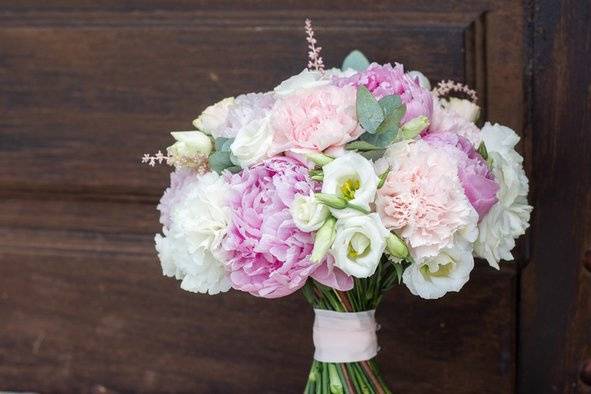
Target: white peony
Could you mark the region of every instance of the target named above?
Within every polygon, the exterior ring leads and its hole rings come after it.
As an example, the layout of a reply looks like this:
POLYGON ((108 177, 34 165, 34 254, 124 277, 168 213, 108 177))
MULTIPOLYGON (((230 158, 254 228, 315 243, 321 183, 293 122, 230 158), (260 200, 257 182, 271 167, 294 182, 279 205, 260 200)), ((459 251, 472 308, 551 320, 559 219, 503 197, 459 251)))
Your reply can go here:
POLYGON ((206 108, 198 118, 193 121, 194 127, 203 132, 211 135, 215 138, 220 137, 224 137, 222 127, 226 122, 229 109, 234 102, 234 97, 228 97, 206 108))
POLYGON ((414 262, 403 272, 403 283, 407 286, 411 293, 426 299, 436 299, 441 297, 448 292, 456 292, 460 290, 469 279, 469 276, 474 266, 474 261, 470 244, 466 242, 456 242, 454 247, 441 250, 438 255, 426 258, 420 261, 414 262))
POLYGON ((511 251, 515 246, 515 239, 524 234, 529 225, 530 216, 532 208, 527 201, 527 196, 529 188, 528 181, 522 164, 524 159, 516 152, 515 147, 520 138, 512 129, 497 124, 493 125, 486 123, 482 130, 482 135, 492 166, 492 170, 500 188, 497 194, 498 201, 479 224, 479 235, 474 247, 477 256, 487 259, 490 265, 498 269, 500 260, 514 260, 511 251))
POLYGON ((190 159, 200 155, 209 156, 213 148, 213 145, 210 137, 199 131, 175 131, 170 134, 175 138, 176 142, 174 144, 167 148, 168 155, 177 158, 186 158, 190 159))
MULTIPOLYGON (((343 155, 330 162, 323 167, 324 178, 322 188, 322 193, 339 196, 345 199, 351 203, 368 210, 370 209, 370 204, 374 202, 379 181, 372 163, 356 152, 348 152, 343 155)), ((356 215, 360 212, 351 208, 340 209, 330 208, 333 215, 338 218, 350 215, 356 215)))
POLYGON ((270 123, 270 114, 262 118, 255 118, 243 126, 237 134, 235 139, 230 147, 231 151, 235 158, 235 162, 242 168, 246 168, 262 161, 268 157, 268 151, 273 139, 272 129, 269 127, 270 123))
POLYGON ((364 278, 373 275, 380 261, 386 246, 386 238, 390 235, 389 231, 385 228, 377 214, 373 213, 366 215, 348 216, 337 220, 335 240, 331 249, 331 253, 334 258, 334 265, 347 274, 360 278, 364 278))
POLYGON ((164 275, 174 276, 178 279, 182 279, 181 288, 190 291, 214 294, 221 291, 227 291, 230 287, 229 277, 224 268, 223 261, 224 257, 221 246, 222 240, 226 234, 230 219, 230 209, 227 203, 227 199, 230 194, 229 189, 220 175, 212 172, 204 175, 195 183, 187 185, 188 189, 184 198, 172 207, 171 218, 171 225, 164 229, 164 236, 156 235, 156 247, 161 261, 164 275))
POLYGON ((330 213, 328 208, 323 204, 319 203, 313 194, 309 195, 297 195, 294 199, 290 209, 295 225, 301 230, 305 232, 311 232, 319 229, 324 223, 330 213))

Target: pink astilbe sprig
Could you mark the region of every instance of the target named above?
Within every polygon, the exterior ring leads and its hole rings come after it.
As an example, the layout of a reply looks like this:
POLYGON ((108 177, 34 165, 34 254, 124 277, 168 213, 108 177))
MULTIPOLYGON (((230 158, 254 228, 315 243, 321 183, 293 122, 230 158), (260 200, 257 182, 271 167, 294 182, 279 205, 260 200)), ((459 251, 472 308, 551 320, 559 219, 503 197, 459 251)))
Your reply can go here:
POLYGON ((306 40, 308 43, 309 53, 308 51, 309 60, 307 69, 324 72, 324 65, 323 60, 320 54, 322 47, 316 47, 317 41, 313 34, 315 34, 313 29, 311 20, 308 17, 305 21, 305 29, 307 37, 306 40))
POLYGON ((164 162, 169 165, 172 165, 172 157, 168 156, 164 154, 159 150, 155 155, 153 155, 146 153, 142 156, 141 162, 145 164, 147 163, 150 166, 154 167, 156 163, 161 164, 164 162))
POLYGON ((447 95, 452 92, 456 92, 465 94, 472 102, 476 104, 478 100, 477 93, 466 85, 450 80, 445 81, 440 81, 437 86, 437 87, 433 89, 433 93, 438 97, 441 98, 447 95))

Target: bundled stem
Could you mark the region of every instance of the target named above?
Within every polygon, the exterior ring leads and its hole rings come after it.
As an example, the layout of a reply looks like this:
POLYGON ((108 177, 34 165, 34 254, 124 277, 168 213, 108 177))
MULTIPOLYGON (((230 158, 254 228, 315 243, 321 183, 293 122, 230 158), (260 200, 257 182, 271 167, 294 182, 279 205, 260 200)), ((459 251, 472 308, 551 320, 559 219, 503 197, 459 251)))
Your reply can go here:
MULTIPOLYGON (((395 266, 388 261, 383 261, 378 267, 375 274, 368 278, 355 278, 354 287, 350 291, 342 292, 321 284, 313 280, 309 280, 303 288, 304 295, 310 304, 316 309, 323 309, 341 312, 359 312, 376 309, 384 293, 395 285, 399 280, 399 274, 395 266)), ((355 394, 359 393, 378 394, 391 394, 380 374, 375 359, 366 361, 347 363, 327 363, 314 360, 312 366, 304 394, 355 394)))

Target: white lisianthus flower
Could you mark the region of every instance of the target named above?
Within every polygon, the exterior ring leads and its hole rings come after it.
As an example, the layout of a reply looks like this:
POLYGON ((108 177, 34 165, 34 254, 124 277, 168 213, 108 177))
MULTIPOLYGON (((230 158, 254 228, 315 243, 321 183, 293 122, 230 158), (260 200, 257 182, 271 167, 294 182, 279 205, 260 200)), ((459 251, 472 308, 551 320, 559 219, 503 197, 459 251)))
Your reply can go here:
POLYGON ((234 103, 234 97, 228 97, 206 108, 197 119, 192 122, 195 128, 207 134, 211 134, 214 138, 223 137, 226 135, 220 135, 220 129, 225 124, 230 106, 234 103))
POLYGON ((223 177, 212 171, 199 178, 198 182, 187 184, 187 191, 182 200, 172 207, 170 225, 164 229, 164 236, 157 235, 155 239, 164 274, 168 276, 174 276, 178 279, 182 279, 181 288, 190 291, 214 294, 221 291, 227 291, 230 287, 230 280, 223 263, 224 255, 221 245, 222 240, 226 234, 230 221, 230 210, 227 200, 230 193, 223 177))
POLYGON ((270 115, 260 118, 256 118, 243 126, 237 134, 235 139, 229 148, 236 159, 236 163, 243 168, 246 168, 262 161, 268 157, 267 153, 273 139, 272 129, 270 127, 270 115))
POLYGON ((511 129, 497 124, 493 125, 486 123, 482 130, 482 134, 489 158, 492 163, 492 171, 500 187, 497 195, 498 201, 484 218, 479 222, 479 235, 474 247, 477 256, 486 259, 491 266, 498 269, 500 260, 514 260, 511 251, 515 246, 515 239, 524 234, 529 225, 530 216, 532 208, 527 201, 527 196, 529 189, 528 179, 523 168, 523 158, 514 149, 519 140, 519 136, 511 129))
POLYGON ((294 199, 290 208, 291 214, 295 224, 299 229, 305 232, 311 232, 319 229, 323 225, 330 213, 328 208, 323 204, 319 202, 313 194, 309 195, 297 195, 294 199))
MULTIPOLYGON (((379 181, 372 163, 356 152, 348 152, 323 166, 324 178, 322 188, 322 193, 338 196, 359 207, 370 210, 370 204, 374 202, 379 181)), ((359 211, 351 208, 340 209, 330 208, 331 212, 335 217, 340 218, 346 216, 359 214, 359 211)))
POLYGON ((177 158, 186 158, 190 159, 200 155, 209 156, 213 148, 213 145, 210 137, 199 131, 175 131, 170 134, 175 138, 176 142, 174 144, 167 148, 168 155, 177 158))
POLYGON ((441 100, 442 107, 446 109, 455 113, 465 119, 471 122, 475 122, 478 118, 480 114, 480 107, 474 103, 469 100, 450 97, 449 99, 445 99, 441 100))
POLYGON ((380 261, 386 247, 386 238, 390 235, 389 231, 385 228, 377 214, 373 213, 366 215, 348 216, 337 220, 336 229, 336 233, 333 245, 331 249, 331 253, 335 260, 334 265, 347 274, 360 278, 364 278, 373 275, 380 261))
POLYGON ((470 244, 466 242, 457 242, 453 248, 447 248, 442 250, 435 256, 426 258, 420 261, 412 263, 403 273, 403 283, 407 286, 411 293, 426 299, 436 299, 441 297, 448 292, 456 292, 460 290, 469 279, 469 276, 474 266, 474 261, 470 244))

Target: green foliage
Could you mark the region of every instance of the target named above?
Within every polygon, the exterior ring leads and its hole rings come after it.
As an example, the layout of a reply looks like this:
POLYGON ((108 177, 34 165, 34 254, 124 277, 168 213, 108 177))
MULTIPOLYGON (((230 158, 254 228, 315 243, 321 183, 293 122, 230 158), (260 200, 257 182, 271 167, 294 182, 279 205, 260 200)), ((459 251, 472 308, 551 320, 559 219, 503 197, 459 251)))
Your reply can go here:
POLYGON ((352 69, 356 71, 363 71, 368 68, 370 64, 368 59, 363 53, 358 50, 354 50, 347 55, 343 62, 341 69, 343 70, 352 69))
POLYGON ((366 132, 371 133, 375 133, 380 124, 384 121, 385 117, 384 111, 378 102, 365 86, 360 86, 357 91, 356 102, 356 111, 359 122, 366 132))

